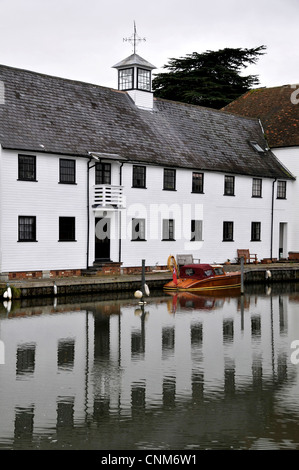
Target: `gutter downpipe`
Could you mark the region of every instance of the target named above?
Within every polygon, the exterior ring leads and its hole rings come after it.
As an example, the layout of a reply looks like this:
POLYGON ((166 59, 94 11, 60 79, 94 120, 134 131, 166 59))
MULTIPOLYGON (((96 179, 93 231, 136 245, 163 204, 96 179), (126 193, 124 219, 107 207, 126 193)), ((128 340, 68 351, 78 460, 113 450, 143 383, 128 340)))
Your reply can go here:
POLYGON ((272 261, 273 257, 273 236, 274 218, 274 187, 275 183, 277 180, 277 178, 275 178, 272 183, 272 196, 271 215, 271 232, 270 251, 270 258, 272 261))
POLYGON ((90 221, 89 198, 89 169, 90 171, 89 165, 92 159, 90 158, 87 162, 87 243, 86 262, 86 269, 88 269, 89 265, 89 244, 90 226, 90 221))
MULTIPOLYGON (((121 225, 122 217, 121 210, 119 210, 119 263, 121 263, 121 252, 122 248, 121 239, 121 225)), ((119 175, 119 181, 121 187, 122 185, 122 169, 124 162, 122 162, 120 166, 119 175)))

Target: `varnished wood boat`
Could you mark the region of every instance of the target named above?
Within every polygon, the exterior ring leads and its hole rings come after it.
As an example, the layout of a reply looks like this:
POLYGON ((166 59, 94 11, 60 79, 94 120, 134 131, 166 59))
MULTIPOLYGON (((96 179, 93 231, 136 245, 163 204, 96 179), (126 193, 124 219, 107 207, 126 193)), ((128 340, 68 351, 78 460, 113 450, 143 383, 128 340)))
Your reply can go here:
POLYGON ((172 263, 173 280, 164 285, 164 290, 175 291, 204 291, 235 288, 240 288, 241 284, 241 272, 239 271, 226 273, 224 270, 222 265, 198 264, 189 264, 181 267, 178 274, 176 263, 172 263))

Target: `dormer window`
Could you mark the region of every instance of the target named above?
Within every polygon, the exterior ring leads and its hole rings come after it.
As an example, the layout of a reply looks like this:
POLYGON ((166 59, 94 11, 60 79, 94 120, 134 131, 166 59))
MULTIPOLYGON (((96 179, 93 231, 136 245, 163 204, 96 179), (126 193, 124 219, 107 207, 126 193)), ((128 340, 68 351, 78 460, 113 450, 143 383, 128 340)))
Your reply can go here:
POLYGON ((258 143, 254 141, 250 141, 251 146, 259 153, 264 153, 265 151, 258 143))
POLYGON ((119 90, 128 90, 133 89, 134 81, 134 69, 132 68, 129 68, 125 69, 119 70, 119 90))
POLYGON ((152 71, 139 68, 137 70, 137 88, 140 90, 151 91, 151 72, 152 71))

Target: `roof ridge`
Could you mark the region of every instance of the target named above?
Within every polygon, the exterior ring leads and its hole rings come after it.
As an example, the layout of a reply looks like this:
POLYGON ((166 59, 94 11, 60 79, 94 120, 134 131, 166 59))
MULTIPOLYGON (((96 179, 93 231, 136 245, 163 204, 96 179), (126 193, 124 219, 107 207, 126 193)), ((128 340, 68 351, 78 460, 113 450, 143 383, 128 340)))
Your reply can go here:
POLYGON ((246 116, 239 115, 236 113, 231 112, 227 111, 223 108, 220 109, 203 106, 190 103, 182 102, 158 97, 154 97, 154 100, 168 102, 172 104, 176 104, 182 106, 192 107, 195 109, 200 109, 208 111, 212 113, 212 112, 221 114, 225 114, 246 120, 257 121, 258 121, 258 118, 246 116))
POLYGON ((80 80, 63 77, 44 73, 21 68, 20 67, 16 67, 3 64, 0 64, 0 71, 2 67, 3 68, 8 69, 13 71, 25 73, 52 79, 59 80, 67 82, 78 83, 84 86, 91 86, 108 89, 114 91, 118 91, 118 90, 111 87, 100 85, 93 83, 80 80))

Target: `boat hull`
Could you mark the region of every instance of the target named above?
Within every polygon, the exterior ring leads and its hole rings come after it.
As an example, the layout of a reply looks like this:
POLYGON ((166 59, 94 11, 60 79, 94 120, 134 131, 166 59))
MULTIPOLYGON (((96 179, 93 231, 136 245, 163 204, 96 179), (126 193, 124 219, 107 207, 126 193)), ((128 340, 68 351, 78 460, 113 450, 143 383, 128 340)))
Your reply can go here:
POLYGON ((177 291, 204 291, 235 288, 240 288, 241 284, 241 272, 234 272, 232 273, 227 273, 223 275, 215 276, 205 279, 198 280, 196 279, 190 279, 178 278, 176 285, 172 280, 164 286, 164 290, 177 291))

